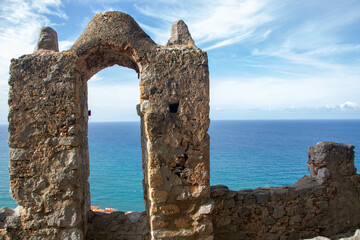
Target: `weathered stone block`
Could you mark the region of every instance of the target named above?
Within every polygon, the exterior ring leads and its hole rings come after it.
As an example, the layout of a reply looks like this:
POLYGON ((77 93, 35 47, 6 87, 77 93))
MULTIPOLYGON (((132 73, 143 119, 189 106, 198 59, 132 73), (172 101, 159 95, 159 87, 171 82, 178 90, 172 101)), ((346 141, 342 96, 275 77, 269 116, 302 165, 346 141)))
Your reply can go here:
POLYGON ((30 160, 30 156, 33 151, 34 150, 29 149, 15 148, 11 148, 10 151, 10 160, 14 161, 25 160, 30 160))
POLYGON ((269 197, 269 193, 260 192, 256 194, 256 200, 258 204, 265 203, 268 201, 269 197))
POLYGON ((21 214, 21 208, 19 205, 18 207, 14 209, 10 209, 6 207, 1 208, 0 211, 0 228, 12 228, 16 229, 20 227, 21 225, 21 218, 20 220, 21 214))
POLYGON ((285 211, 283 206, 275 206, 274 209, 274 211, 272 215, 275 219, 278 219, 284 216, 285 215, 285 211))
POLYGON ((152 188, 150 188, 150 192, 151 200, 155 203, 161 203, 166 201, 168 197, 168 192, 163 190, 159 190, 152 188))
POLYGON ((207 215, 211 213, 214 208, 214 201, 210 201, 210 202, 203 205, 201 205, 201 206, 197 212, 198 215, 207 215))
POLYGON ((45 216, 46 223, 47 221, 48 226, 57 227, 77 227, 77 226, 81 221, 81 214, 79 210, 73 207, 66 207, 57 210, 53 210, 49 215, 45 216))
POLYGON ((348 176, 352 175, 356 173, 356 169, 353 164, 354 158, 354 146, 350 145, 343 144, 331 142, 320 142, 314 146, 309 148, 308 153, 309 157, 308 166, 309 171, 311 176, 317 179, 325 180, 331 177, 336 178, 343 176, 348 176))
POLYGON ((179 213, 180 211, 178 206, 174 204, 170 204, 166 205, 160 206, 160 211, 165 215, 175 215, 179 213))
POLYGON ((80 229, 72 228, 74 229, 66 229, 61 231, 61 237, 60 237, 61 239, 74 240, 79 240, 84 238, 83 233, 80 229))
POLYGON ((191 222, 189 219, 185 218, 177 218, 179 219, 175 219, 174 222, 175 226, 178 228, 185 228, 190 226, 191 222))

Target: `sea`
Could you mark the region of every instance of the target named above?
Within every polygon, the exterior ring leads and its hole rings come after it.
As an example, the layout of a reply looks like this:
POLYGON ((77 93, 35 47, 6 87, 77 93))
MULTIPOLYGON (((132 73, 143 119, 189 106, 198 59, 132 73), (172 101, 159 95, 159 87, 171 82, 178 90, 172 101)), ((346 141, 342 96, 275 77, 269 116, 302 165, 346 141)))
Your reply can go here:
MULTIPOLYGON (((355 167, 360 168, 360 157, 358 148, 360 148, 360 120, 235 120, 233 121, 211 121, 209 130, 210 140, 211 185, 223 184, 234 190, 273 186, 289 185, 294 183, 302 177, 309 174, 307 168, 307 149, 321 141, 332 141, 355 145, 355 167)), ((88 135, 90 158, 90 174, 89 181, 91 189, 91 204, 103 208, 109 207, 124 211, 144 211, 142 183, 143 176, 141 160, 140 131, 140 122, 118 122, 96 123, 90 122, 88 135)), ((8 172, 9 154, 7 125, 0 125, 0 208, 5 206, 13 208, 18 205, 9 196, 9 176, 8 172)))

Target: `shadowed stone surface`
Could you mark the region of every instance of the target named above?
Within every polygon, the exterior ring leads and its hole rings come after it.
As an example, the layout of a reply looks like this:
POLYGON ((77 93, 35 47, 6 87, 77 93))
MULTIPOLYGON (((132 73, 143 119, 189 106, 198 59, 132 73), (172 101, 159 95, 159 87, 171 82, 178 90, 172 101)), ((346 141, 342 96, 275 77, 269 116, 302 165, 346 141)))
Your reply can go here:
POLYGON ((15 209, 10 209, 6 207, 4 207, 0 209, 0 228, 16 228, 14 229, 21 227, 20 213, 21 209, 22 208, 18 207, 15 209))

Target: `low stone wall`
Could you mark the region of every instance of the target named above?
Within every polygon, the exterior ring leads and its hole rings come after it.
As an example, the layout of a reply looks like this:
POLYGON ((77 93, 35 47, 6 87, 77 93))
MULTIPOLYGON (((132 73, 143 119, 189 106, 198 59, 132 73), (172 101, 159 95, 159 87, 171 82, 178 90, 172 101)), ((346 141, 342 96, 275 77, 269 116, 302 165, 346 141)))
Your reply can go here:
POLYGON ((211 197, 215 202, 213 214, 213 220, 215 239, 268 239, 300 239, 316 237, 320 235, 332 238, 339 234, 351 231, 355 232, 356 228, 360 226, 360 207, 359 203, 360 186, 359 178, 354 167, 354 157, 353 146, 333 143, 319 143, 308 150, 309 156, 308 168, 311 176, 305 176, 293 185, 279 187, 261 188, 237 191, 229 190, 226 186, 220 185, 211 187, 211 197))
POLYGON ((111 213, 90 212, 88 219, 88 230, 85 239, 90 240, 112 240, 116 239, 121 240, 146 240, 150 239, 150 230, 147 215, 146 217, 146 212, 131 212, 126 214, 123 212, 120 211, 111 213))

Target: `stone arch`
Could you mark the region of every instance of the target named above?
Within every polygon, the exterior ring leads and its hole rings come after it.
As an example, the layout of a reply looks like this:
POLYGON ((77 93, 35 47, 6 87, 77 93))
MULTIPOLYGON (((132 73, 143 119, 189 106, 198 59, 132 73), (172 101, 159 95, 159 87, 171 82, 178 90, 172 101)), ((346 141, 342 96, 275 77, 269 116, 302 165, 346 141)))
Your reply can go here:
MULTIPOLYGON (((90 226, 87 219, 90 215, 89 185, 87 181, 89 174, 89 159, 87 137, 87 80, 98 71, 115 64, 134 69, 139 75, 140 103, 137 109, 141 119, 141 136, 144 196, 147 219, 151 233, 145 238, 199 239, 212 236, 212 224, 210 216, 213 206, 210 196, 209 175, 209 138, 207 131, 209 124, 209 79, 206 53, 196 48, 184 21, 176 21, 173 26, 168 46, 159 46, 152 41, 129 15, 117 12, 107 12, 95 15, 81 36, 68 51, 57 52, 57 44, 39 44, 34 54, 24 56, 12 61, 11 70, 9 102, 10 107, 9 120, 11 156, 10 169, 12 196, 23 208, 22 223, 24 236, 55 236, 61 240, 73 235, 75 239, 84 239, 87 230, 90 226)), ((53 36, 41 38, 45 41, 58 38, 53 36)), ((48 30, 46 34, 57 34, 48 30)))
MULTIPOLYGON (((118 12, 106 12, 95 15, 77 41, 73 45, 70 50, 76 53, 77 57, 75 64, 75 68, 81 85, 80 89, 81 105, 81 112, 85 113, 88 112, 87 105, 88 98, 87 93, 87 81, 98 72, 108 67, 115 65, 132 69, 138 73, 138 79, 142 68, 146 68, 148 62, 144 57, 146 53, 151 51, 156 45, 144 31, 139 26, 132 17, 126 14, 118 12)), ((88 116, 84 115, 79 120, 84 127, 88 125, 88 116)), ((84 140, 87 136, 87 127, 81 133, 84 140)), ((146 186, 144 186, 144 194, 146 194, 146 186)), ((140 95, 142 95, 140 87, 140 95)), ((143 174, 146 174, 145 169, 143 174)))
POLYGON ((150 38, 129 15, 118 12, 106 12, 95 15, 79 38, 70 49, 71 51, 75 52, 78 57, 76 67, 77 71, 81 74, 82 78, 90 78, 87 76, 94 74, 104 68, 111 66, 115 64, 133 69, 138 73, 140 72, 140 62, 144 60, 145 53, 156 47, 156 45, 150 38))
MULTIPOLYGON (((151 51, 156 45, 150 38, 138 25, 130 15, 118 12, 107 12, 98 14, 92 19, 80 37, 73 45, 70 50, 75 52, 77 56, 75 66, 81 86, 81 112, 88 113, 87 104, 88 100, 87 91, 87 81, 98 72, 108 67, 115 65, 132 69, 140 76, 140 69, 147 64, 144 60, 144 56, 147 51, 151 51)), ((85 115, 79 121, 83 122, 82 126, 87 126, 88 117, 85 115)), ((82 132, 83 138, 87 138, 87 128, 82 132)))

